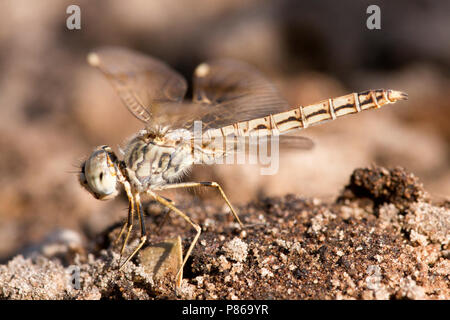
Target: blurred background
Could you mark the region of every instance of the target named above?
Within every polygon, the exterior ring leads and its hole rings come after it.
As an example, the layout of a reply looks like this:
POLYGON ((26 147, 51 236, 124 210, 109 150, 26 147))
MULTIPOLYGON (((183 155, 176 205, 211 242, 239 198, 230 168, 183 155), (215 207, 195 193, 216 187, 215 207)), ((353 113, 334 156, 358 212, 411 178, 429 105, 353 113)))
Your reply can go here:
MULTIPOLYGON (((89 51, 100 45, 120 45, 159 57, 190 79, 193 71, 200 62, 211 58, 228 57, 242 59, 256 66, 271 79, 292 105, 310 104, 328 98, 373 88, 391 88, 407 92, 410 100, 374 111, 366 112, 305 130, 304 134, 315 142, 314 150, 283 154, 278 175, 261 176, 258 166, 195 167, 188 180, 217 181, 222 184, 232 202, 238 205, 265 195, 280 195, 291 193, 332 201, 347 182, 353 169, 374 163, 388 167, 401 166, 418 176, 433 196, 442 199, 450 195, 450 33, 450 2, 426 0, 381 1, 319 0, 310 1, 220 0, 135 0, 119 1, 1 0, 0 8, 0 262, 40 239, 58 228, 71 228, 88 236, 96 234, 112 223, 125 218, 127 205, 124 196, 109 202, 95 200, 79 186, 76 173, 81 162, 97 145, 108 144, 115 150, 143 125, 130 115, 101 74, 87 65, 85 58, 89 51), (66 7, 76 3, 81 9, 81 30, 68 30, 66 7), (375 3, 381 8, 381 30, 368 30, 366 8, 375 3)), ((211 192, 199 191, 194 194, 206 201, 221 200, 211 192)), ((177 192, 171 195, 182 207, 184 201, 192 201, 192 196, 177 192)))

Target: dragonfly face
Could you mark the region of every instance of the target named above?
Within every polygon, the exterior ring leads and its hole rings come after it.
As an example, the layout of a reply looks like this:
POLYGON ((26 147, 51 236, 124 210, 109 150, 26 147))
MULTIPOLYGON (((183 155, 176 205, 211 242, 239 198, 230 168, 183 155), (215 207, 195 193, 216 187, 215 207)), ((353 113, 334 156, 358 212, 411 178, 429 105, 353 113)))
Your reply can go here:
POLYGON ((105 146, 101 146, 96 149, 82 165, 79 177, 80 184, 97 199, 106 200, 113 198, 118 194, 118 181, 117 176, 118 172, 117 165, 117 158, 109 147, 105 146))

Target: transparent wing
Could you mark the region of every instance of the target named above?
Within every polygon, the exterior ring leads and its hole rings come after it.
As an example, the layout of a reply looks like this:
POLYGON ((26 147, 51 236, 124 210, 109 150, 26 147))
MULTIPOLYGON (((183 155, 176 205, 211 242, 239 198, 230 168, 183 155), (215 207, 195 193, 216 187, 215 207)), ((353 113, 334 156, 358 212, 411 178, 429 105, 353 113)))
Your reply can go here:
POLYGON ((240 61, 228 60, 218 60, 200 64, 196 69, 194 75, 194 89, 193 98, 194 102, 210 108, 198 108, 202 112, 193 114, 196 116, 186 122, 184 128, 191 128, 194 120, 201 120, 203 123, 203 129, 218 128, 241 121, 249 120, 269 115, 270 114, 286 111, 289 107, 288 103, 282 98, 276 88, 259 72, 254 68, 240 61))
POLYGON ((233 152, 242 152, 242 150, 248 150, 252 147, 258 146, 259 149, 266 147, 270 152, 274 147, 279 149, 296 151, 303 150, 309 150, 313 148, 314 144, 312 140, 306 137, 289 134, 286 135, 257 136, 236 137, 228 136, 225 140, 226 146, 225 150, 233 152))
POLYGON ((312 141, 307 138, 296 136, 285 135, 281 136, 275 136, 271 136, 221 137, 216 137, 208 141, 198 140, 194 146, 194 153, 197 164, 220 164, 227 163, 232 164, 257 163, 261 160, 280 156, 281 152, 286 151, 297 151, 309 149, 313 147, 312 141))
POLYGON ((127 49, 115 47, 103 47, 97 49, 88 55, 88 62, 93 66, 98 68, 109 80, 123 102, 134 116, 145 123, 152 121, 158 122, 159 117, 163 115, 165 105, 182 101, 187 89, 187 84, 185 79, 179 74, 164 63, 155 58, 127 49))
POLYGON ((292 151, 309 150, 314 147, 314 143, 310 139, 306 137, 288 134, 289 135, 253 136, 225 136, 227 137, 219 136, 211 138, 206 138, 192 139, 192 143, 199 149, 207 155, 211 155, 216 158, 225 157, 235 154, 248 153, 258 153, 262 151, 272 153, 278 150, 287 150, 292 151))

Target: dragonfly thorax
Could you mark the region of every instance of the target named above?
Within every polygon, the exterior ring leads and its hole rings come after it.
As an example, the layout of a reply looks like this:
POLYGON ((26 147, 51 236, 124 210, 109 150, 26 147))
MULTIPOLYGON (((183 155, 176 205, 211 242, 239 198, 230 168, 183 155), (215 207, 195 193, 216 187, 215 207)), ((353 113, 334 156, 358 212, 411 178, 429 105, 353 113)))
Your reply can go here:
POLYGON ((129 142, 124 152, 124 164, 128 179, 134 188, 142 191, 153 187, 154 188, 165 185, 178 179, 192 166, 193 160, 189 143, 182 140, 177 141, 167 140, 153 139, 146 136, 139 135, 129 142))

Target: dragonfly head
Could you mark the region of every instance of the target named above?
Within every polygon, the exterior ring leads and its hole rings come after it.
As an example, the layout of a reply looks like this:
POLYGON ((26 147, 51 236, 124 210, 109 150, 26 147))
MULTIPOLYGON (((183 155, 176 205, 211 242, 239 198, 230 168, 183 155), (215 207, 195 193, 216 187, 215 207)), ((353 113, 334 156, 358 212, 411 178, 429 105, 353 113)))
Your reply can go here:
POLYGON ((118 160, 111 148, 107 146, 100 146, 95 149, 85 162, 83 162, 80 169, 79 180, 80 184, 97 199, 104 200, 112 199, 119 193, 118 188, 118 181, 117 177, 118 171, 118 160))

